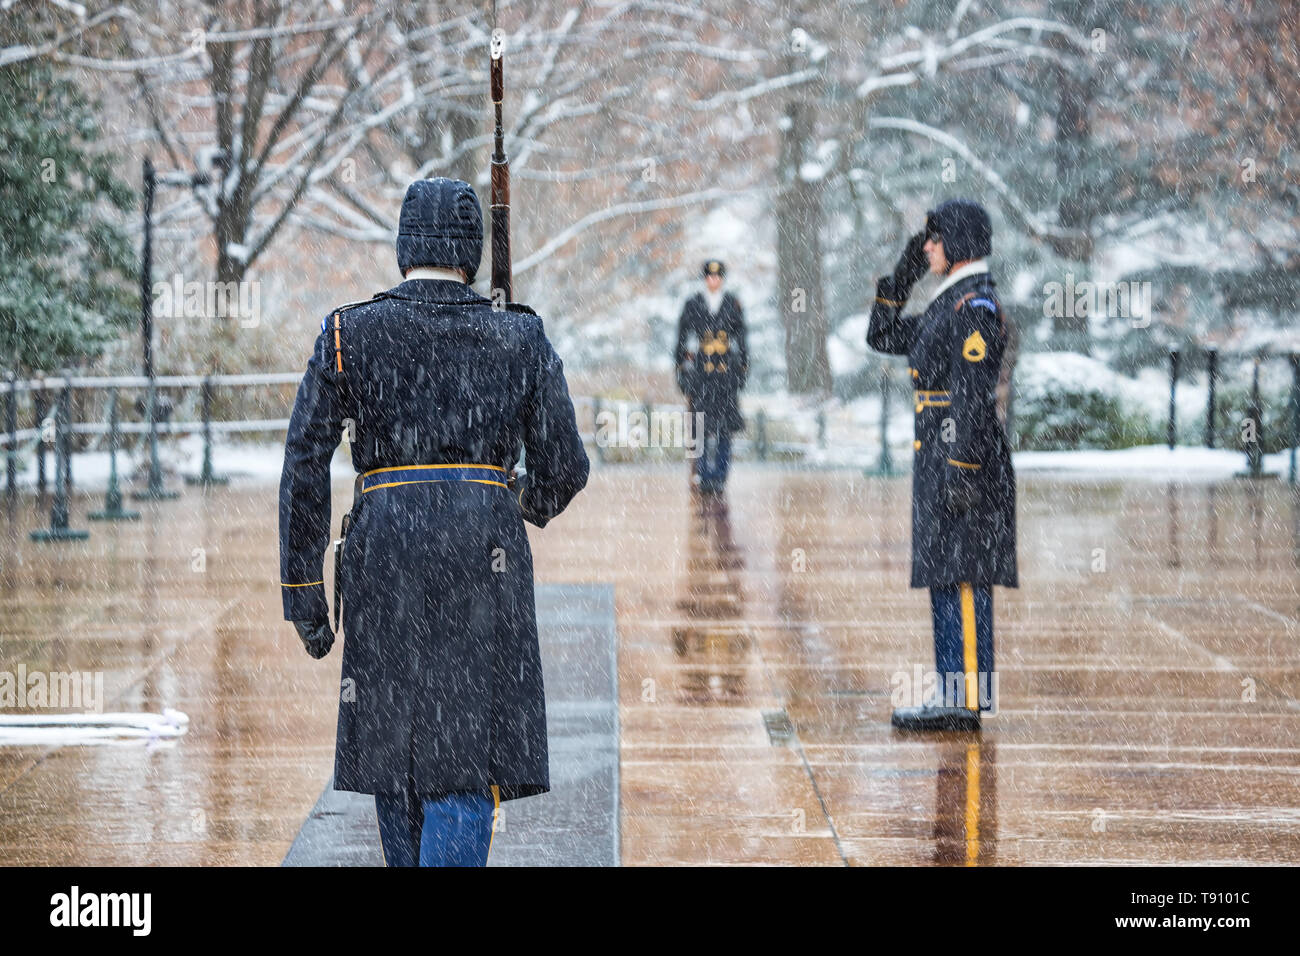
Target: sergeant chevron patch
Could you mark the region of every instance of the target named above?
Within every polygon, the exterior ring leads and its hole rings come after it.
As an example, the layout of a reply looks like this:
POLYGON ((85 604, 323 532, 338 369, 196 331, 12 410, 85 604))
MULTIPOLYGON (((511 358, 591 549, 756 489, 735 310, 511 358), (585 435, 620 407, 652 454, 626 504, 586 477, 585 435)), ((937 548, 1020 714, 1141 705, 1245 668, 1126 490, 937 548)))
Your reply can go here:
POLYGON ((986 349, 986 343, 980 332, 976 330, 963 342, 962 353, 964 358, 969 361, 974 362, 980 361, 985 357, 986 349))

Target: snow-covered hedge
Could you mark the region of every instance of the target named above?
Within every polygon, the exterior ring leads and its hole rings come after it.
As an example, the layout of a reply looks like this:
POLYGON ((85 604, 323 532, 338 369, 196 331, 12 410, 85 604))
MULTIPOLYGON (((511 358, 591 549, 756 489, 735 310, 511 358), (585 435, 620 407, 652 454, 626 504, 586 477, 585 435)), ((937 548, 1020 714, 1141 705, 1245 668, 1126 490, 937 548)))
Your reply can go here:
MULTIPOLYGON (((1112 449, 1166 442, 1169 405, 1169 378, 1166 370, 1147 368, 1135 378, 1125 376, 1095 358, 1065 351, 1022 354, 1015 373, 1014 430, 1022 450, 1112 449)), ((1223 362, 1217 389, 1215 443, 1216 448, 1245 451, 1250 413, 1250 362, 1223 362)), ((1291 439, 1290 406, 1290 370, 1283 361, 1266 362, 1261 372, 1261 420, 1248 429, 1262 438, 1262 450, 1268 454, 1287 448, 1291 439)), ((1204 445, 1208 388, 1203 370, 1183 372, 1176 394, 1176 439, 1179 445, 1204 445)))
POLYGON ((1163 425, 1153 415, 1154 382, 1125 378, 1094 358, 1066 351, 1022 354, 1015 372, 1014 427, 1018 440, 1017 447, 1028 450, 1105 449, 1121 448, 1156 443, 1164 437, 1163 425))

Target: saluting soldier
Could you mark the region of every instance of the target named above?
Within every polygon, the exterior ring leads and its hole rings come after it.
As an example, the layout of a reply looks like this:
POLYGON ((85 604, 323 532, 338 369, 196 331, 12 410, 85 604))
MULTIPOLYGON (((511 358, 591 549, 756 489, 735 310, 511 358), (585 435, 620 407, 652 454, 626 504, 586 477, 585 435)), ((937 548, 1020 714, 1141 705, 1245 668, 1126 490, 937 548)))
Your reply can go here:
POLYGON ((930 588, 936 665, 941 693, 922 705, 895 709, 891 724, 909 730, 979 730, 980 714, 996 707, 993 641, 992 586, 1018 587, 1015 528, 1016 488, 1008 440, 997 411, 996 390, 1008 336, 1007 322, 985 259, 991 252, 991 221, 985 209, 973 200, 951 199, 928 213, 924 231, 911 237, 892 274, 879 279, 867 337, 869 346, 885 353, 909 356, 915 395, 911 586, 930 588), (945 277, 920 315, 904 315, 902 310, 916 281, 924 274, 928 270, 945 277))
POLYGON ((357 472, 354 503, 335 551, 335 625, 341 596, 344 643, 334 779, 334 789, 375 794, 380 837, 389 866, 486 864, 497 805, 549 790, 545 705, 535 619, 532 562, 524 521, 543 528, 586 485, 588 466, 560 361, 535 311, 515 303, 502 310, 469 287, 480 263, 483 229, 480 201, 466 182, 441 178, 411 183, 401 210, 396 249, 403 282, 365 302, 343 306, 326 315, 297 394, 288 433, 279 502, 283 610, 313 658, 322 658, 334 643, 321 567, 330 532, 330 459, 345 432, 357 472), (523 446, 526 474, 513 475, 523 446))
POLYGON ((702 493, 719 493, 725 484, 729 470, 732 433, 744 429, 744 420, 739 407, 738 392, 744 386, 748 370, 748 356, 743 311, 737 298, 723 289, 726 271, 722 261, 712 259, 703 264, 702 273, 706 288, 687 299, 680 316, 675 353, 678 387, 689 399, 692 413, 702 415, 703 451, 697 462, 695 478, 702 493))

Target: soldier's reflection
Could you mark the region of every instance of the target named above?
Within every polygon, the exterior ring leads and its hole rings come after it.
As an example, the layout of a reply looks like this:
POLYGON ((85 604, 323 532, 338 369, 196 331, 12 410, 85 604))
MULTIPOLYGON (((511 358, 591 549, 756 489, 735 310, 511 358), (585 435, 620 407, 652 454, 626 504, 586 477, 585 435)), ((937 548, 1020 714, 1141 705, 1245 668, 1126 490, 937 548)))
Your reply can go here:
POLYGON ((676 656, 691 665, 683 671, 681 693, 688 703, 737 703, 746 693, 743 663, 751 641, 741 622, 745 602, 740 575, 744 565, 743 557, 733 538, 728 504, 723 494, 693 496, 686 553, 686 576, 677 608, 692 623, 675 627, 672 634, 676 656))
POLYGON ((939 745, 939 765, 937 777, 934 828, 934 862, 942 864, 972 866, 993 864, 996 859, 997 824, 996 745, 988 739, 979 741, 945 741, 939 745))

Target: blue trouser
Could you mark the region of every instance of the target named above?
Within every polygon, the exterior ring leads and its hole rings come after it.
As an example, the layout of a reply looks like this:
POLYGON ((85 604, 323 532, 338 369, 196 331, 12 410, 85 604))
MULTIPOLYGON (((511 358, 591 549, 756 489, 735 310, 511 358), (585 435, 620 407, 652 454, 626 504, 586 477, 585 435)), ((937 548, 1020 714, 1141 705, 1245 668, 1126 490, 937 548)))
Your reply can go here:
POLYGON ((497 805, 495 787, 492 791, 457 791, 438 794, 422 799, 411 793, 376 794, 375 799, 380 839, 387 865, 395 867, 436 866, 486 866, 493 834, 494 812, 497 805))
POLYGON ((721 488, 725 483, 729 468, 731 440, 731 433, 724 427, 715 431, 710 429, 705 431, 702 453, 697 463, 697 475, 702 487, 721 488))
POLYGON ((996 709, 996 683, 994 671, 992 595, 991 587, 964 583, 955 586, 930 589, 933 620, 936 664, 943 704, 987 711, 996 709))

